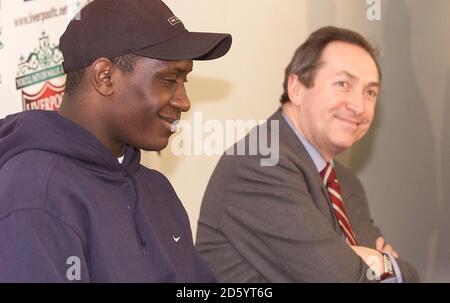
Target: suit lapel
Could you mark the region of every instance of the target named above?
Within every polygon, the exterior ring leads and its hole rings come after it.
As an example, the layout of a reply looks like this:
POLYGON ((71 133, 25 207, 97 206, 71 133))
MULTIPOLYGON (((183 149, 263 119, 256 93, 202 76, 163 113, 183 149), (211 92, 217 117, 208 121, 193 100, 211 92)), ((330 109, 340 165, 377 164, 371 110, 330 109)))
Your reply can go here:
POLYGON ((324 217, 337 232, 339 230, 339 226, 330 202, 327 190, 326 189, 313 161, 300 140, 281 114, 281 110, 278 110, 275 114, 270 117, 269 120, 279 120, 280 142, 280 148, 287 148, 286 152, 291 152, 294 156, 291 158, 295 159, 295 165, 304 176, 310 193, 315 204, 318 209, 323 215, 324 217))

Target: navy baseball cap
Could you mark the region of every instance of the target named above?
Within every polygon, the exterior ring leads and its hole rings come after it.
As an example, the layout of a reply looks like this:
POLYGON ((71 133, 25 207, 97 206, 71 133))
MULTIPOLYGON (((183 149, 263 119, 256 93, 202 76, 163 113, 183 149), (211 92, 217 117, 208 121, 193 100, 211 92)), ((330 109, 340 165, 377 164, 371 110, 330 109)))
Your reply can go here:
POLYGON ((59 47, 64 57, 63 68, 66 73, 86 67, 100 57, 112 58, 126 54, 134 54, 145 57, 168 61, 183 60, 210 60, 218 58, 226 54, 231 47, 232 39, 230 34, 223 33, 189 32, 183 24, 161 0, 94 0, 85 6, 69 24, 60 39, 59 47))

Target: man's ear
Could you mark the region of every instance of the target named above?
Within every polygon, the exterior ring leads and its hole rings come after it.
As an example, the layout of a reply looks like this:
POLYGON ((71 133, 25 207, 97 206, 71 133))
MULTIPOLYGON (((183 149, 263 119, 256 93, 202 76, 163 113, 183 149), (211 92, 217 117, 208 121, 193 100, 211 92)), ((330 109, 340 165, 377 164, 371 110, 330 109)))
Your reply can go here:
POLYGON ((288 95, 291 103, 295 105, 299 106, 301 101, 303 92, 305 88, 305 87, 300 81, 297 75, 293 74, 290 74, 288 80, 287 91, 288 89, 288 95))
POLYGON ((114 80, 114 76, 117 76, 117 71, 114 67, 111 61, 107 58, 99 58, 90 65, 89 72, 89 76, 90 82, 98 93, 103 96, 109 96, 113 94, 114 88, 114 83, 118 82, 114 80))

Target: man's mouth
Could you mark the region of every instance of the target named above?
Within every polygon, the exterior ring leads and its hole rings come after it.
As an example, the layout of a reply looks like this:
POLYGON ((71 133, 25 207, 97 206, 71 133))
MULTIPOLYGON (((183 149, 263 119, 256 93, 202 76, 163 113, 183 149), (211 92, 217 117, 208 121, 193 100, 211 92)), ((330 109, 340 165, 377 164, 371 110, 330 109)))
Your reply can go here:
POLYGON ((172 132, 176 132, 177 130, 177 126, 176 126, 180 120, 180 117, 174 117, 162 116, 158 115, 161 120, 165 122, 169 125, 172 132))
POLYGON ((361 122, 348 118, 337 116, 335 117, 345 124, 350 127, 356 129, 361 123, 361 122))

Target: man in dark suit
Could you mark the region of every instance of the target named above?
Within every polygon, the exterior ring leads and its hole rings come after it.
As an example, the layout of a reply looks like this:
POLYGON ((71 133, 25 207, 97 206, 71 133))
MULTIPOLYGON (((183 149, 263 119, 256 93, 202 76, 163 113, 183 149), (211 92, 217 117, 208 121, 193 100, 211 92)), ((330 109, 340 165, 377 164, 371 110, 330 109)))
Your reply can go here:
MULTIPOLYGON (((373 224, 363 187, 355 175, 333 158, 349 148, 366 134, 374 118, 375 107, 380 87, 381 73, 374 49, 360 34, 349 30, 332 27, 325 27, 314 32, 298 49, 286 70, 281 108, 270 117, 266 125, 258 127, 255 131, 261 135, 261 127, 267 127, 272 146, 279 145, 279 160, 271 166, 262 166, 263 154, 229 156, 229 150, 220 160, 209 182, 202 205, 197 232, 197 248, 220 281, 225 282, 361 282, 372 281, 395 282, 417 282, 418 276, 414 269, 399 257, 391 245, 386 243, 378 228, 373 224)), ((255 143, 247 136, 244 140, 247 147, 255 143)))

